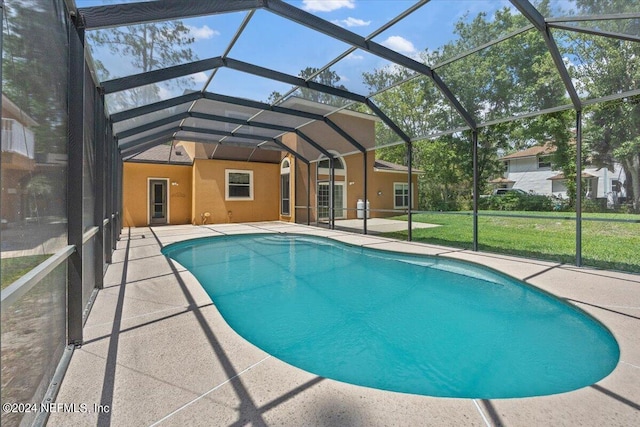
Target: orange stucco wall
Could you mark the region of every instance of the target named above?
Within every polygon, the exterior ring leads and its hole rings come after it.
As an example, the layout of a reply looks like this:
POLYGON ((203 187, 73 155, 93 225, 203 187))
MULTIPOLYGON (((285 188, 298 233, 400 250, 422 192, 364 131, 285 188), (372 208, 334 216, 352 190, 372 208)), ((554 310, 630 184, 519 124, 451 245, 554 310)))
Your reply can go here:
MULTIPOLYGON (((407 172, 402 172, 398 173, 394 172, 373 171, 373 166, 375 158, 375 152, 367 152, 368 178, 368 187, 367 191, 371 209, 378 209, 389 210, 394 209, 394 183, 407 183, 407 172)), ((347 172, 349 184, 347 193, 349 208, 355 207, 358 199, 363 199, 363 159, 361 154, 344 157, 347 165, 347 172)), ((418 177, 415 173, 412 177, 413 189, 414 194, 413 197, 412 209, 417 208, 417 185, 418 177)), ((372 212, 371 217, 387 217, 390 215, 398 215, 391 213, 378 213, 372 212)), ((355 212, 351 212, 350 218, 355 218, 355 212)))
POLYGON ((148 178, 169 179, 169 215, 168 224, 187 224, 191 222, 191 209, 192 185, 191 166, 185 165, 169 165, 125 162, 123 170, 123 223, 124 227, 135 226, 148 226, 148 178), (178 185, 171 185, 172 181, 178 185))
MULTIPOLYGON (((171 186, 170 223, 203 224, 204 213, 209 213, 206 223, 232 223, 275 220, 298 222, 307 222, 307 209, 296 210, 294 206, 313 206, 309 221, 315 221, 318 181, 330 181, 327 175, 318 176, 317 160, 321 154, 307 142, 302 140, 293 132, 282 136, 282 142, 313 162, 309 167, 292 156, 284 153, 291 163, 290 183, 291 187, 291 216, 281 215, 281 182, 280 177, 281 163, 268 163, 209 159, 209 151, 214 147, 193 143, 181 143, 186 152, 195 159, 192 167, 186 166, 151 165, 136 163, 125 163, 125 225, 147 225, 147 178, 152 177, 183 181, 189 181, 188 192, 186 186, 177 188, 185 197, 177 201, 176 188, 171 186), (227 169, 253 171, 253 200, 225 200, 225 173, 227 169), (176 175, 180 169, 180 178, 176 175)), ((407 174, 373 170, 375 151, 368 151, 367 155, 368 183, 368 199, 372 210, 394 210, 394 182, 407 182, 407 174)), ((357 218, 357 201, 364 198, 363 177, 363 154, 356 153, 342 157, 346 167, 346 176, 336 176, 336 181, 343 181, 345 193, 345 218, 357 218)), ((375 138, 375 124, 372 120, 348 115, 334 114, 331 119, 366 147, 373 146, 375 138)), ((305 127, 305 134, 318 141, 333 137, 320 122, 305 127)), ((358 151, 344 139, 337 148, 342 152, 358 151)), ((418 176, 413 175, 413 209, 417 206, 417 184, 418 176)), ((383 217, 399 214, 391 212, 371 212, 371 217, 383 217)))
POLYGON ((197 159, 193 163, 193 176, 192 185, 194 189, 192 201, 192 223, 197 224, 202 224, 202 214, 206 212, 211 213, 207 223, 232 223, 275 220, 279 220, 279 199, 280 165, 268 163, 197 159), (253 171, 253 200, 245 200, 239 201, 225 200, 225 173, 227 169, 253 171))
MULTIPOLYGON (((377 209, 390 210, 394 209, 394 182, 407 182, 407 173, 400 173, 373 171, 375 152, 367 152, 368 182, 367 192, 371 210, 377 209)), ((346 176, 336 176, 336 181, 345 181, 344 187, 346 194, 346 219, 355 219, 357 215, 357 199, 364 199, 363 173, 364 165, 362 154, 354 154, 343 158, 346 168, 346 176)), ((306 206, 307 200, 307 167, 303 164, 297 171, 298 188, 296 189, 297 205, 306 206)), ((317 181, 329 181, 329 175, 317 175, 317 163, 312 163, 311 168, 311 185, 310 194, 312 208, 316 205, 317 181)), ((414 194, 412 208, 417 208, 418 175, 414 174, 412 178, 414 194)), ((371 212, 371 217, 386 217, 399 214, 388 212, 371 212)), ((297 221, 306 222, 306 213, 299 211, 297 221)), ((311 221, 315 221, 315 208, 311 215, 311 221)))
MULTIPOLYGON (((387 210, 394 209, 394 183, 407 183, 407 173, 374 172, 372 181, 369 185, 369 199, 372 209, 383 209, 387 210), (380 196, 377 192, 381 192, 380 196)), ((413 209, 417 209, 418 201, 418 176, 414 174, 412 178, 412 189, 413 195, 411 205, 413 209)), ((378 213, 372 212, 371 217, 387 217, 391 215, 397 215, 400 213, 378 213)))
MULTIPOLYGON (((329 175, 318 175, 317 163, 320 153, 295 134, 286 134, 282 139, 283 143, 305 156, 311 161, 310 179, 309 183, 307 166, 300 163, 296 171, 296 204, 300 206, 307 206, 307 189, 310 184, 310 206, 315 207, 317 203, 317 182, 329 181, 329 175)), ((374 171, 373 166, 375 158, 375 151, 367 151, 368 185, 367 194, 371 209, 394 210, 394 182, 407 182, 407 172, 398 173, 383 171, 374 171)), ((352 219, 357 217, 357 199, 364 199, 363 177, 364 162, 362 153, 356 153, 342 157, 346 167, 346 176, 335 175, 336 181, 344 181, 346 218, 352 219)), ((333 114, 330 119, 357 141, 366 147, 372 147, 375 143, 375 122, 369 119, 346 114, 333 114)), ((334 137, 322 123, 313 123, 304 127, 304 133, 316 141, 322 141, 334 137)), ((414 174, 412 178, 414 195, 412 202, 412 207, 417 208, 418 175, 414 174)), ((343 140, 337 148, 342 152, 353 152, 358 150, 343 140)), ((296 222, 307 222, 307 214, 305 210, 297 210, 296 222)), ((371 212, 371 217, 387 217, 398 213, 386 212, 371 212)), ((312 208, 310 221, 315 221, 316 210, 312 208)), ((330 141, 337 145, 339 140, 334 138, 330 141)))

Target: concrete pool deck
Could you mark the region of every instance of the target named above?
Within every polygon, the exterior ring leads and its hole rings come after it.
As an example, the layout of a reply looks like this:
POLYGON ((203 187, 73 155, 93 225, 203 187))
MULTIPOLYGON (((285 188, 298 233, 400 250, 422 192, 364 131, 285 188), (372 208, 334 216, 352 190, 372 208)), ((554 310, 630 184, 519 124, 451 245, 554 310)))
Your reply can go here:
MULTIPOLYGON (((397 220, 382 218, 371 218, 367 220, 367 226, 368 234, 376 234, 392 232, 405 231, 407 230, 407 221, 397 220)), ((363 229, 363 219, 349 219, 347 220, 336 220, 335 225, 336 229, 361 233, 363 229)), ((414 229, 431 228, 440 227, 440 225, 418 222, 412 222, 412 228, 414 229)))
POLYGON ((105 275, 104 289, 99 292, 85 327, 84 345, 75 351, 55 402, 88 406, 87 413, 59 412, 50 414, 48 426, 148 426, 152 425, 175 426, 326 426, 427 425, 476 426, 640 425, 640 275, 574 267, 560 264, 388 239, 281 222, 192 226, 188 225, 125 229, 105 275), (223 320, 211 300, 189 272, 160 253, 161 245, 194 238, 227 234, 287 232, 325 236, 348 243, 383 249, 442 256, 478 262, 516 277, 567 300, 599 319, 613 332, 621 348, 620 362, 611 374, 596 384, 568 393, 534 398, 489 400, 437 398, 376 390, 322 378, 289 365, 260 350, 235 333, 223 320), (108 407, 110 411, 94 412, 94 404, 108 407))

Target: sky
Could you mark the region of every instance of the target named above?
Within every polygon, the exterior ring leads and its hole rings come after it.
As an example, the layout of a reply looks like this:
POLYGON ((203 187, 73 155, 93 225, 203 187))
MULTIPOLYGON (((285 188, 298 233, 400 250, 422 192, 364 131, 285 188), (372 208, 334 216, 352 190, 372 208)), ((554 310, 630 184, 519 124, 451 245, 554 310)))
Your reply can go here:
MULTIPOLYGON (((239 39, 227 56, 295 76, 306 67, 320 68, 349 49, 349 45, 287 20, 266 10, 257 10, 239 39)), ((376 36, 372 40, 411 58, 417 58, 420 52, 436 49, 455 39, 454 28, 457 21, 475 16, 480 12, 485 12, 490 16, 500 7, 514 8, 508 0, 432 0, 409 16, 376 36)), ((332 23, 364 37, 371 35, 387 22, 416 4, 416 0, 296 0, 287 2, 332 23)), ((183 20, 195 42, 191 46, 198 58, 204 59, 223 55, 247 13, 236 13, 193 18, 183 20)), ((272 92, 286 93, 291 86, 259 78, 225 68, 218 70, 208 91, 262 101, 266 101, 272 92)), ((330 68, 340 76, 340 83, 353 92, 367 95, 368 91, 362 80, 363 73, 390 66, 388 61, 361 50, 357 50, 330 68)), ((103 49, 94 51, 94 56, 106 65, 113 77, 117 77, 139 72, 129 65, 126 60, 103 49)), ((192 76, 193 89, 201 89, 208 79, 210 71, 192 76)), ((112 3, 108 0, 75 0, 79 8, 112 3)), ((166 86, 163 90, 162 97, 176 96, 176 90, 166 86)), ((555 0, 564 4, 568 0, 555 0)))

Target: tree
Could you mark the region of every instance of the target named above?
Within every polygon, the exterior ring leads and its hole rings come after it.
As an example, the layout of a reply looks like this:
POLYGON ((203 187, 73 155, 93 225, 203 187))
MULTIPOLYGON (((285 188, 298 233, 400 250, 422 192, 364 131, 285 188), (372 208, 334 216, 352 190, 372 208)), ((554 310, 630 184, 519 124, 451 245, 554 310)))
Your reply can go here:
MULTIPOLYGON (((620 162, 623 166, 627 180, 627 196, 631 201, 635 211, 640 211, 640 134, 640 96, 635 95, 622 100, 612 101, 599 104, 588 109, 585 115, 585 145, 590 149, 594 163, 598 166, 612 168, 614 162, 620 162)), ((574 33, 564 33, 563 41, 572 57, 571 71, 578 83, 578 90, 590 98, 597 98, 619 93, 636 90, 640 85, 640 43, 593 35, 574 33)), ((637 12, 639 4, 638 0, 577 0, 576 4, 582 14, 594 15, 612 13, 637 12)), ((600 30, 623 34, 637 34, 640 19, 635 19, 597 21, 597 26, 600 30)))
POLYGON ((22 111, 34 119, 39 124, 33 129, 36 135, 35 152, 40 153, 66 153, 67 73, 66 61, 67 53, 62 47, 66 45, 66 33, 59 18, 55 13, 49 2, 38 1, 5 3, 6 27, 3 37, 3 52, 2 61, 3 75, 2 90, 22 111))
MULTIPOLYGON (((133 72, 141 73, 189 62, 199 59, 190 46, 195 41, 187 27, 180 20, 155 23, 148 23, 118 28, 111 28, 88 33, 89 44, 95 57, 100 48, 105 48, 120 60, 128 60, 133 72)), ((115 102, 119 109, 125 109, 153 102, 160 100, 161 85, 155 84, 117 93, 115 102)), ((99 80, 103 81, 117 76, 112 76, 105 65, 104 60, 95 60, 99 80)), ((164 85, 172 84, 178 88, 187 88, 190 82, 190 78, 182 78, 170 83, 165 81, 164 85)))
POLYGON ((454 137, 448 136, 432 141, 419 142, 420 149, 416 153, 416 161, 424 173, 419 182, 420 208, 428 210, 458 210, 462 208, 462 203, 471 197, 469 176, 465 173, 466 160, 456 148, 461 145, 453 142, 454 137))
MULTIPOLYGON (((318 68, 308 67, 300 71, 298 76, 306 80, 310 79, 314 82, 344 90, 349 90, 343 85, 339 84, 340 76, 335 72, 329 69, 324 70, 320 73, 318 68)), ((319 103, 327 104, 332 106, 339 107, 346 105, 351 101, 341 97, 317 91, 302 87, 299 89, 301 98, 307 99, 319 103)), ((280 92, 274 91, 269 96, 267 102, 272 104, 279 101, 283 96, 280 92)))
MULTIPOLYGON (((524 17, 513 13, 509 8, 502 8, 491 17, 482 12, 469 21, 465 15, 457 22, 455 32, 460 37, 437 50, 422 53, 422 61, 435 65, 435 70, 462 105, 479 123, 506 118, 567 104, 566 91, 542 36, 534 30, 523 33, 442 66, 437 64, 530 24, 524 17)), ((374 101, 410 136, 417 139, 439 131, 448 131, 465 126, 464 121, 426 76, 404 81, 411 76, 407 71, 394 67, 363 74, 364 80, 372 91, 378 91, 395 84, 404 82, 375 96, 374 101)), ((550 139, 562 144, 569 140, 571 124, 570 115, 541 116, 532 121, 503 123, 481 127, 478 131, 478 166, 481 192, 489 179, 503 173, 499 155, 514 150, 519 150, 533 144, 542 144, 550 139)), ((473 179, 471 138, 468 133, 456 133, 438 140, 447 142, 447 150, 456 161, 460 169, 459 182, 464 183, 469 190, 456 193, 461 197, 471 193, 471 183, 473 179)), ((416 167, 427 171, 433 167, 425 162, 436 158, 432 155, 422 155, 423 144, 414 145, 416 167)), ((378 150, 379 157, 392 161, 389 156, 397 158, 399 149, 395 148, 378 150)), ((380 145, 398 138, 387 131, 376 136, 380 145)), ((434 179, 452 179, 454 175, 438 174, 433 178, 426 174, 422 179, 429 181, 429 186, 435 185, 434 179)), ((548 0, 537 4, 542 11, 548 10, 548 0)), ((441 188, 451 188, 442 181, 441 188)))
POLYGON ((621 163, 627 179, 626 186, 627 197, 630 201, 635 212, 640 212, 640 95, 622 100, 612 101, 595 105, 588 110, 585 119, 585 144, 589 149, 594 163, 598 166, 612 169, 615 162, 621 163))

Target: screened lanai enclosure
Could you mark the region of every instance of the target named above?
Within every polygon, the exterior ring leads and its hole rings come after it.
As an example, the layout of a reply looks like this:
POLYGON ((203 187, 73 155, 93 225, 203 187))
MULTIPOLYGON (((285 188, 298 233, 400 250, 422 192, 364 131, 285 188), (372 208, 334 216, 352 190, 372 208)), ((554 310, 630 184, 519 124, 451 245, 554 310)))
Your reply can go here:
MULTIPOLYGON (((330 170, 323 201, 299 190, 295 205, 296 221, 331 228, 341 227, 342 213, 359 208, 340 201, 346 187, 364 201, 384 196, 371 182, 367 172, 375 169, 372 158, 395 166, 394 209, 372 209, 352 227, 366 234, 373 218, 404 220, 403 230, 386 233, 386 237, 640 273, 640 0, 378 0, 227 0, 213 1, 179 0, 130 2, 103 0, 9 0, 0 2, 2 17, 2 230, 2 402, 40 402, 54 395, 74 348, 82 344, 84 324, 122 229, 123 162, 157 146, 191 142, 215 146, 210 159, 233 151, 236 160, 260 161, 262 152, 293 156, 295 166, 310 177, 323 167, 330 170), (367 116, 375 123, 375 138, 359 139, 335 118, 347 110, 367 116), (358 160, 363 174, 337 186, 336 171, 346 158, 358 160), (295 134, 303 143, 292 147, 285 135, 295 134)), ((2 413, 3 426, 43 421, 44 414, 2 413)))

